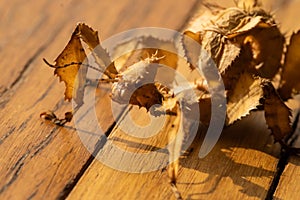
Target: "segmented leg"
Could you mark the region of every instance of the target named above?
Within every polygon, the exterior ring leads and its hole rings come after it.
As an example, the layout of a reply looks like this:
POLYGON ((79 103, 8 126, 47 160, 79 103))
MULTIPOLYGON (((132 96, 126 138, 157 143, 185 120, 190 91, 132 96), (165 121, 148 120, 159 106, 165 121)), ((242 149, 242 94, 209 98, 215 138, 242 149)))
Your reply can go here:
POLYGON ((73 113, 72 111, 68 112, 65 113, 65 118, 61 119, 60 119, 55 115, 53 111, 47 111, 42 113, 41 112, 40 117, 46 120, 50 121, 54 124, 60 126, 64 126, 67 122, 71 122, 71 121, 73 117, 73 113))

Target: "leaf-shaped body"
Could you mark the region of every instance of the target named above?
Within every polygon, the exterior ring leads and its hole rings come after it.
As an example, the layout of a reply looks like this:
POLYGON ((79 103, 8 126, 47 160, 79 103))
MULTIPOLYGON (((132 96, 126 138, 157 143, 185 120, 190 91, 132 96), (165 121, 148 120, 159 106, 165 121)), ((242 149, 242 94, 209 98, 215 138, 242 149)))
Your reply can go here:
POLYGON ((88 68, 89 67, 84 49, 81 42, 81 38, 88 46, 93 53, 94 57, 100 68, 98 70, 103 72, 103 73, 113 79, 118 73, 107 52, 102 47, 100 44, 97 31, 95 31, 91 28, 83 23, 79 23, 73 33, 70 40, 60 55, 56 58, 54 67, 55 68, 54 74, 58 76, 60 80, 64 82, 66 86, 65 95, 65 100, 69 100, 74 99, 78 106, 82 106, 83 102, 84 89, 86 81, 86 76, 88 68))
POLYGON ((300 89, 300 31, 297 31, 299 32, 293 34, 290 40, 290 44, 287 48, 287 53, 286 51, 284 66, 282 74, 281 85, 279 89, 279 93, 281 97, 285 100, 286 100, 292 96, 292 94, 296 94, 299 93, 300 89))
POLYGON ((251 51, 252 55, 252 70, 258 75, 264 78, 270 79, 274 77, 278 72, 278 71, 281 66, 281 61, 283 52, 283 48, 285 40, 283 36, 279 31, 278 27, 274 26, 275 27, 261 28, 256 28, 250 31, 244 39, 244 45, 248 47, 251 51))
POLYGON ((275 139, 275 141, 279 141, 283 139, 284 139, 284 137, 291 133, 292 129, 292 128, 290 124, 291 111, 285 104, 281 99, 273 86, 270 82, 267 82, 263 84, 264 97, 264 104, 265 116, 266 122, 273 135, 275 139))
POLYGON ((60 55, 56 58, 55 62, 55 66, 59 67, 55 69, 54 74, 58 76, 60 80, 64 82, 66 86, 65 95, 65 100, 71 100, 73 97, 77 104, 82 104, 82 99, 83 93, 81 88, 83 88, 85 83, 85 76, 87 69, 87 67, 81 68, 83 77, 79 77, 76 82, 77 75, 81 65, 87 57, 85 53, 78 34, 79 32, 78 28, 76 28, 72 35, 70 40, 60 55), (75 96, 73 96, 73 91, 76 90, 78 91, 74 92, 75 96))
MULTIPOLYGON (((232 71, 227 69, 234 65, 234 62, 239 62, 240 67, 249 68, 251 69, 253 73, 266 78, 272 78, 278 71, 280 67, 280 63, 282 56, 284 42, 284 38, 271 15, 259 8, 253 8, 250 12, 240 8, 230 8, 221 10, 214 16, 209 19, 209 22, 202 22, 207 26, 199 26, 199 30, 195 32, 195 27, 192 26, 193 30, 187 29, 185 35, 189 36, 203 46, 201 47, 206 50, 214 60, 223 76, 226 77, 226 73, 232 71), (248 58, 242 55, 243 51, 247 53, 248 58), (240 59, 246 60, 248 61, 243 63, 240 59)), ((187 52, 186 55, 189 60, 195 60, 198 52, 189 52, 194 50, 187 48, 187 52)), ((188 45, 183 40, 184 46, 188 45)))
POLYGON ((254 76, 248 73, 243 73, 239 78, 234 89, 230 94, 228 97, 227 108, 227 125, 231 124, 237 120, 238 120, 247 115, 250 114, 250 111, 256 109, 259 104, 260 106, 260 101, 259 101, 263 96, 263 91, 261 87, 262 79, 254 76))

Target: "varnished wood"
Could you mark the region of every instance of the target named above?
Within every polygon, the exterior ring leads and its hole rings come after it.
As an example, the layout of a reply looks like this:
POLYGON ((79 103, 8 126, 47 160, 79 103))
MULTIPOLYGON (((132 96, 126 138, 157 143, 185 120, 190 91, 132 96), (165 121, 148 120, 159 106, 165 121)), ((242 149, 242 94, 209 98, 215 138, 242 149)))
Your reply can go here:
MULTIPOLYGON (((40 119, 38 114, 48 109, 52 109, 62 116, 65 111, 69 111, 71 106, 63 101, 64 85, 53 76, 53 69, 48 68, 42 61, 43 56, 50 61, 54 60, 68 41, 77 22, 85 22, 99 32, 102 41, 112 35, 135 27, 156 26, 178 30, 185 25, 195 9, 196 1, 120 1, 50 1, 46 0, 21 2, 22 1, 0 1, 1 20, 0 25, 0 67, 1 71, 0 90, 0 199, 49 199, 64 198, 68 195, 68 199, 175 199, 168 183, 167 173, 164 169, 145 173, 131 173, 115 170, 94 159, 79 138, 72 122, 66 127, 56 127, 40 119)), ((262 112, 254 114, 226 129, 212 152, 203 159, 198 159, 198 152, 205 133, 200 132, 193 145, 193 150, 186 158, 182 158, 179 172, 178 187, 185 199, 265 199, 275 173, 280 154, 278 144, 274 144, 265 124, 262 112)), ((155 150, 165 145, 168 141, 166 132, 179 124, 172 124, 174 118, 170 118, 165 128, 161 130, 160 137, 141 140, 127 135, 116 126, 112 131, 109 140, 127 151, 143 153, 155 150)), ((294 156, 290 158, 275 192, 275 197, 279 199, 298 199, 299 181, 299 157, 294 156)), ((292 29, 299 28, 298 18, 299 14, 292 9, 298 6, 297 1, 289 1, 282 10, 277 11, 277 20, 283 24, 283 29, 289 33, 292 29)), ((110 112, 108 92, 98 93, 100 101, 97 105, 101 107, 102 113, 98 113, 98 118, 104 131, 111 131, 114 120, 110 112)), ((133 108, 131 115, 136 122, 147 123, 149 119, 144 111, 133 108)), ((276 8, 271 1, 264 1, 268 8, 276 8)), ((232 1, 226 1, 224 6, 233 5, 232 1)), ((138 166, 146 164, 142 162, 133 163, 138 166)), ((102 150, 109 153, 111 149, 105 148, 102 150)), ((125 161, 122 163, 133 164, 125 161)))
MULTIPOLYGON (((107 38, 114 34, 134 27, 157 26, 176 29, 183 23, 194 3, 193 1, 174 4, 169 1, 162 2, 158 1, 139 2, 131 1, 89 1, 85 2, 79 1, 49 1, 45 0, 24 2, 17 1, 1 2, 1 62, 0 100, 1 112, 0 152, 1 156, 0 163, 0 199, 39 199, 43 198, 52 199, 63 196, 68 189, 89 163, 91 156, 82 144, 71 124, 67 128, 56 127, 41 120, 38 114, 48 109, 52 109, 63 115, 64 111, 68 111, 71 107, 62 101, 64 85, 58 83, 58 79, 52 75, 53 71, 42 62, 43 57, 53 61, 66 44, 77 22, 85 22, 100 32, 101 39, 107 38)), ((104 112, 101 118, 105 131, 112 125, 113 119, 104 112)), ((108 100, 107 96, 101 99, 100 104, 106 105, 108 100)))

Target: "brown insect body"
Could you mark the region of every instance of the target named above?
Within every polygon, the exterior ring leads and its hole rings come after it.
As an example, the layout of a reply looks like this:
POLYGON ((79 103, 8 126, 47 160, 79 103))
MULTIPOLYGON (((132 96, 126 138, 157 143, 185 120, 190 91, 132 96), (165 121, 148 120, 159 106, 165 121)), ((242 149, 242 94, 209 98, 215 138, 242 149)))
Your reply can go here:
MULTIPOLYGON (((226 91, 227 105, 226 115, 227 117, 226 124, 229 125, 240 119, 259 107, 264 108, 266 122, 274 137, 275 141, 285 144, 284 139, 292 130, 290 123, 291 112, 282 99, 286 100, 300 91, 297 66, 300 65, 300 61, 292 58, 299 55, 300 50, 298 46, 300 36, 299 32, 293 35, 287 50, 284 63, 280 63, 284 54, 283 50, 285 39, 272 16, 260 8, 250 4, 250 8, 231 8, 220 10, 213 14, 209 21, 200 21, 201 17, 192 20, 184 32, 185 35, 198 42, 208 53, 210 57, 214 60, 223 79, 226 91), (273 78, 281 71, 281 78, 278 89, 272 84, 273 78)), ((98 69, 114 82, 111 88, 111 98, 118 103, 136 105, 143 107, 149 110, 152 105, 158 104, 166 107, 169 112, 180 113, 178 105, 182 100, 180 96, 172 95, 166 90, 162 90, 161 83, 155 83, 154 78, 157 73, 157 69, 152 63, 172 63, 171 67, 176 69, 178 57, 161 50, 146 49, 139 51, 138 55, 131 54, 127 55, 123 71, 119 73, 115 65, 116 61, 111 62, 106 51, 102 48, 96 31, 84 24, 80 23, 75 30, 67 46, 55 61, 55 65, 49 65, 56 68, 55 72, 66 85, 65 99, 74 99, 79 106, 82 104, 84 86, 86 82, 85 77, 76 78, 77 73, 83 69, 83 75, 89 66, 84 60, 86 56, 81 43, 82 39, 91 49, 98 48, 93 54, 97 57, 104 66, 110 66, 107 68, 103 67, 98 69), (145 58, 132 62, 131 58, 143 57, 146 52, 149 58, 145 58)), ((194 87, 201 91, 198 97, 198 102, 201 109, 210 106, 210 101, 206 86, 196 83, 194 87)), ((189 46, 189 42, 183 38, 182 42, 185 49, 185 55, 188 61, 197 62, 199 55, 197 51, 189 46)), ((60 120, 52 113, 42 113, 41 116, 61 126, 72 119, 69 112, 65 119, 60 120)), ((176 188, 178 160, 170 165, 169 173, 172 189, 176 188)), ((180 149, 182 145, 184 136, 180 136, 177 146, 170 150, 170 156, 180 154, 180 149)), ((204 112, 200 118, 203 122, 209 123, 210 112, 204 112)), ((189 127, 185 127, 185 134, 188 134, 189 127)), ((193 71, 196 67, 191 64, 190 67, 193 71)), ((149 42, 149 38, 145 38, 144 42, 149 42)), ((191 126, 188 122, 184 122, 186 126, 191 126)), ((154 41, 159 42, 159 39, 154 41)))

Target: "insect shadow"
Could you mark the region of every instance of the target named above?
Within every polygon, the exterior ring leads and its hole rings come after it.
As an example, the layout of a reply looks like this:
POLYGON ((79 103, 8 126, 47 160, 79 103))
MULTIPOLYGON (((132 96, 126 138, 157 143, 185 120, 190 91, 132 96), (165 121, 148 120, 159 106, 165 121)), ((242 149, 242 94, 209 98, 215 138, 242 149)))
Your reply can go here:
MULTIPOLYGON (((179 175, 178 183, 179 187, 186 187, 184 191, 188 191, 187 199, 202 199, 219 191, 219 186, 224 186, 221 182, 229 178, 237 188, 243 188, 238 191, 249 197, 256 197, 260 198, 268 193, 269 188, 264 187, 252 180, 257 179, 264 179, 270 182, 275 175, 277 162, 280 158, 281 149, 280 144, 274 142, 273 138, 270 133, 265 124, 263 111, 254 112, 242 120, 224 129, 218 142, 211 152, 205 158, 199 159, 198 153, 204 138, 206 130, 203 127, 199 129, 198 133, 191 146, 194 149, 188 155, 181 159, 181 168, 192 169, 208 175, 204 178, 193 177, 191 182, 191 178, 182 180, 180 176, 189 177, 189 175, 183 175, 190 170, 185 170, 179 175), (274 166, 266 163, 268 162, 274 162, 274 166)), ((112 139, 117 142, 123 143, 132 148, 141 148, 153 151, 160 148, 154 145, 142 144, 124 139, 120 136, 112 139)))

